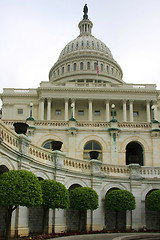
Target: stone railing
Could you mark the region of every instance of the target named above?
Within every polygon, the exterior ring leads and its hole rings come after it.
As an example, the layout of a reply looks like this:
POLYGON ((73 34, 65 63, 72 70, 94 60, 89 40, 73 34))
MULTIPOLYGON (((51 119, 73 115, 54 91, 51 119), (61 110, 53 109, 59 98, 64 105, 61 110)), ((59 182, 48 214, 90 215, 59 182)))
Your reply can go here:
MULTIPOLYGON (((76 127, 81 128, 103 128, 103 129, 111 127, 111 123, 109 122, 99 122, 81 121, 77 121, 75 125, 76 127)), ((145 123, 147 122, 142 123, 128 122, 125 122, 121 123, 117 123, 117 128, 126 129, 145 129, 145 130, 153 128, 151 123, 145 123)), ((33 122, 33 126, 37 126, 48 127, 52 126, 53 127, 69 127, 69 121, 57 121, 49 120, 51 121, 45 120, 36 120, 34 121, 33 122)), ((19 122, 27 122, 23 120, 1 120, 8 126, 13 126, 14 123, 18 121, 19 122)), ((159 126, 160 128, 160 123, 159 126)))
POLYGON ((160 167, 148 167, 142 166, 140 170, 140 173, 143 178, 160 178, 160 167))
POLYGON ((145 129, 151 129, 152 125, 151 123, 136 123, 130 122, 127 122, 123 123, 118 123, 118 127, 121 128, 131 128, 129 129, 133 128, 137 128, 136 129, 138 128, 145 129))
POLYGON ((17 134, 14 132, 9 129, 11 128, 7 128, 9 127, 1 121, 0 122, 0 141, 2 141, 10 147, 14 149, 15 150, 19 150, 19 141, 17 137, 17 134))
POLYGON ((75 171, 79 171, 84 172, 82 171, 90 172, 91 166, 90 162, 86 160, 80 160, 66 157, 64 159, 64 168, 65 168, 75 171))
POLYGON ((114 165, 102 164, 101 166, 101 170, 102 172, 107 174, 110 175, 121 175, 128 176, 130 174, 130 170, 128 166, 124 165, 125 166, 119 165, 114 165))
POLYGON ((43 161, 43 162, 47 160, 50 161, 52 161, 52 152, 49 150, 39 147, 35 146, 37 145, 30 144, 29 146, 29 150, 28 152, 31 157, 39 161, 43 161))

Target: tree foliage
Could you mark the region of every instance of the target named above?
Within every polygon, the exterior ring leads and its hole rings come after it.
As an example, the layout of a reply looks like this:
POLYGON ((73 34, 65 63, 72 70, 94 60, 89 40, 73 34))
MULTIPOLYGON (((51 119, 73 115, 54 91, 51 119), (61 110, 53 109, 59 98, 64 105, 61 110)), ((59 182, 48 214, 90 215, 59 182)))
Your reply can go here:
POLYGON ((42 194, 43 200, 42 204, 43 208, 53 208, 51 209, 59 208, 64 209, 69 207, 69 193, 68 191, 62 183, 57 182, 53 180, 42 180, 44 181, 40 181, 42 190, 42 194))
POLYGON ((42 192, 40 184, 38 178, 32 173, 26 170, 11 170, 11 171, 3 173, 0 177, 0 206, 4 207, 7 209, 6 222, 6 233, 5 240, 8 240, 10 235, 12 212, 19 206, 24 206, 28 207, 41 205, 42 201, 42 192))
POLYGON ((18 206, 24 206, 28 207, 40 205, 42 202, 42 193, 38 178, 32 173, 26 170, 11 170, 11 171, 3 173, 0 178, 0 206, 6 207, 11 206, 15 208, 18 206))
POLYGON ((150 210, 155 211, 160 211, 160 190, 154 190, 149 194, 148 195, 146 200, 147 204, 147 208, 150 210))
POLYGON ((81 210, 85 210, 89 209, 94 210, 98 208, 98 195, 95 190, 91 189, 93 188, 85 187, 78 187, 70 191, 70 207, 73 209, 81 210))
POLYGON ((115 190, 113 190, 108 193, 105 198, 105 208, 108 210, 122 211, 131 210, 135 209, 135 198, 132 193, 128 192, 130 191, 117 189, 115 190))

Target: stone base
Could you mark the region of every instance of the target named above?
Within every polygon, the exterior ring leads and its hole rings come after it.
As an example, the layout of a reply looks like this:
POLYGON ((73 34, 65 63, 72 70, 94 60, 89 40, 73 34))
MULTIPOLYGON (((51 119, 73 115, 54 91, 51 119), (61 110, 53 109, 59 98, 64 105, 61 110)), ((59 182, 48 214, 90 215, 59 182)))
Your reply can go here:
POLYGON ((17 228, 19 229, 15 228, 11 228, 11 237, 15 237, 15 236, 18 232, 18 236, 22 237, 27 236, 29 236, 29 228, 23 227, 25 228, 21 227, 17 228))
POLYGON ((66 225, 55 225, 55 233, 57 233, 66 232, 67 230, 67 229, 66 225))

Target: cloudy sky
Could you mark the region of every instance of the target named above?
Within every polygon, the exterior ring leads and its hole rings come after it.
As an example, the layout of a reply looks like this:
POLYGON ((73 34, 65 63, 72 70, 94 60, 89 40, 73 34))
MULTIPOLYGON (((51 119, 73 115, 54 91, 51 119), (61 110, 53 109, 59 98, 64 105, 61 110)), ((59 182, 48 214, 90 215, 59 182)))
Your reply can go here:
POLYGON ((114 58, 122 68, 124 76, 123 80, 128 83, 147 84, 155 83, 160 90, 160 0, 85 0, 58 0, 0 0, 0 94, 4 88, 34 88, 38 87, 41 81, 48 81, 48 74, 50 69, 57 59, 64 46, 79 35, 78 23, 82 19, 83 11, 83 7, 87 2, 89 19, 94 23, 92 34, 97 38, 103 41, 110 49, 114 58))

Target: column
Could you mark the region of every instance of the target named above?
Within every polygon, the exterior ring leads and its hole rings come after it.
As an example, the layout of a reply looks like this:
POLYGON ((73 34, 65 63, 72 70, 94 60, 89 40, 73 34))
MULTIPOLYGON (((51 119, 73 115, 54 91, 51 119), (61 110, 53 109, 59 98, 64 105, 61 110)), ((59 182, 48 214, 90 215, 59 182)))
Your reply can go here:
POLYGON ((40 120, 44 120, 44 98, 42 98, 40 99, 39 112, 39 118, 40 120))
POLYGON ((147 122, 151 122, 150 111, 150 101, 146 101, 146 114, 147 122))
POLYGON ((94 100, 90 99, 89 100, 89 116, 88 117, 89 121, 92 121, 92 101, 94 100))
POLYGON ((73 109, 73 118, 75 118, 75 99, 72 99, 73 109))
POLYGON ((51 120, 51 103, 52 99, 50 98, 48 98, 47 101, 47 120, 51 120))
POLYGON ((110 115, 109 104, 109 100, 106 100, 106 121, 109 122, 110 120, 110 115))
POLYGON ((130 108, 129 106, 130 112, 130 122, 133 122, 133 100, 130 100, 129 104, 130 108))
POLYGON ((123 100, 123 122, 127 122, 127 118, 126 105, 126 100, 123 100))
POLYGON ((69 99, 65 99, 65 121, 68 121, 68 103, 69 99))
POLYGON ((157 119, 157 102, 155 101, 153 102, 154 108, 154 117, 156 121, 157 119))

